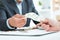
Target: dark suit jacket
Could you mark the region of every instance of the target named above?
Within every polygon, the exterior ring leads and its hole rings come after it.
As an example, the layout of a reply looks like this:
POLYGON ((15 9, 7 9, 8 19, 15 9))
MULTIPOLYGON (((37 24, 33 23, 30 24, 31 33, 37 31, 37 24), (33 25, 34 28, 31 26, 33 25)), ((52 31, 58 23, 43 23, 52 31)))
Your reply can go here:
MULTIPOLYGON (((0 30, 5 31, 12 30, 16 30, 14 29, 10 29, 8 28, 6 23, 7 19, 18 13, 19 15, 19 11, 14 0, 1 0, 2 7, 1 5, 0 8, 0 30)), ((37 15, 37 11, 36 11, 34 6, 32 0, 23 0, 22 7, 22 11, 23 15, 30 12, 35 12, 37 15)), ((30 20, 31 19, 28 19, 26 25, 24 26, 29 26, 30 20)))

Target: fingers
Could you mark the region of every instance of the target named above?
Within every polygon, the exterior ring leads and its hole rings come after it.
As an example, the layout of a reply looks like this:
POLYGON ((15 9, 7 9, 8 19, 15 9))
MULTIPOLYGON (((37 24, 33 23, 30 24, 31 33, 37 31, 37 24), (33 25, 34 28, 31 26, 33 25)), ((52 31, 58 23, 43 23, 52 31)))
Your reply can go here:
POLYGON ((17 14, 13 16, 14 17, 9 18, 9 24, 12 26, 17 27, 20 28, 18 27, 23 27, 26 23, 27 19, 22 15, 17 14))
POLYGON ((41 27, 45 30, 51 32, 55 31, 59 31, 59 28, 54 26, 49 27, 51 26, 44 24, 42 24, 41 27))
POLYGON ((18 14, 15 15, 10 18, 17 20, 15 19, 19 20, 23 20, 22 19, 28 20, 25 18, 25 16, 18 14))
POLYGON ((43 22, 44 23, 48 23, 50 21, 46 18, 43 22))
POLYGON ((51 28, 50 26, 49 32, 53 31, 57 32, 55 31, 60 31, 59 28, 59 27, 52 26, 51 28))
POLYGON ((56 21, 48 19, 44 19, 46 20, 40 22, 40 23, 37 24, 37 28, 39 26, 43 28, 45 30, 50 32, 55 31, 60 31, 60 26, 56 24, 58 24, 56 21))
POLYGON ((18 14, 17 14, 12 17, 19 18, 25 18, 25 16, 18 14))
POLYGON ((48 31, 50 29, 49 25, 43 24, 41 26, 44 30, 48 31))
POLYGON ((49 22, 46 18, 44 21, 39 21, 41 22, 37 24, 37 26, 41 26, 43 24, 47 24, 48 26, 49 22))
POLYGON ((19 14, 17 14, 12 17, 21 18, 19 14))
POLYGON ((49 19, 45 19, 45 20, 40 22, 40 23, 37 24, 37 28, 39 26, 43 28, 44 30, 49 31, 51 26, 49 23, 49 19))
POLYGON ((45 21, 40 21, 43 23, 39 25, 45 24, 50 26, 51 28, 52 21, 48 19, 43 20, 45 21))
POLYGON ((40 26, 44 23, 42 21, 35 26, 40 26))

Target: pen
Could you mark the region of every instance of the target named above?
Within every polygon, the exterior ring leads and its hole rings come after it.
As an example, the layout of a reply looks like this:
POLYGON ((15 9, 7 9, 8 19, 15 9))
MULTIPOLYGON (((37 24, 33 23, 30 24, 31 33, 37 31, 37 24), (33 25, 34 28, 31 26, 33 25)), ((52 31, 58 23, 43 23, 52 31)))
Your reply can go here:
POLYGON ((40 27, 32 27, 34 28, 22 29, 17 29, 14 31, 25 31, 37 29, 41 30, 45 30, 40 27))

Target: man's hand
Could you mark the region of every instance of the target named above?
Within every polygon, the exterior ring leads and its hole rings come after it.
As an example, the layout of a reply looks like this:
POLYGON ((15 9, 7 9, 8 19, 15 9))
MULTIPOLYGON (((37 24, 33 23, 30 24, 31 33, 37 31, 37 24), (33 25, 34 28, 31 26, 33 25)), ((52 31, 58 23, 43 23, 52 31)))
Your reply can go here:
POLYGON ((13 27, 17 27, 18 28, 22 27, 26 24, 27 18, 26 20, 25 16, 17 14, 13 16, 14 17, 9 18, 8 23, 13 27))
POLYGON ((40 23, 37 24, 37 26, 40 26, 47 31, 60 31, 60 23, 50 19, 45 19, 45 20, 40 22, 40 23))

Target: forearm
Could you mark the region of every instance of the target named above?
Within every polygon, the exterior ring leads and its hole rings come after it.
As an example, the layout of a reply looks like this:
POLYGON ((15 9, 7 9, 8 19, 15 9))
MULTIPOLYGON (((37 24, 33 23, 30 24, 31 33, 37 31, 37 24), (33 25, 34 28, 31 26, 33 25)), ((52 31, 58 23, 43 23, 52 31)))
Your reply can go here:
POLYGON ((4 9, 0 8, 0 30, 3 31, 13 30, 15 29, 9 29, 6 22, 8 17, 7 16, 7 15, 4 9))
POLYGON ((3 31, 10 31, 15 29, 12 29, 8 28, 7 23, 6 25, 6 20, 4 19, 0 19, 0 30, 3 31))

